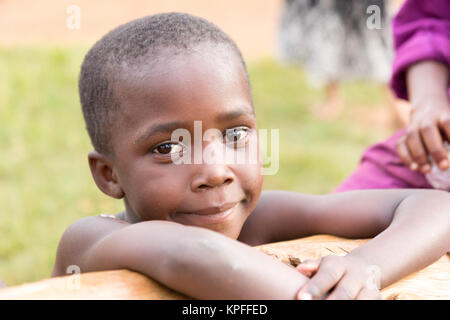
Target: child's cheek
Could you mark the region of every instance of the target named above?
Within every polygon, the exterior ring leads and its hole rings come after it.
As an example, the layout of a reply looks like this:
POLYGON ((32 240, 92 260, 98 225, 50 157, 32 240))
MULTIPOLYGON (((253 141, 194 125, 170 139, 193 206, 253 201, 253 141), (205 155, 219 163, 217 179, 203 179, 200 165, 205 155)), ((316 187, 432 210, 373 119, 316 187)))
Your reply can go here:
POLYGON ((138 202, 136 210, 143 220, 168 220, 170 213, 174 211, 182 200, 184 195, 185 189, 182 182, 183 178, 183 173, 181 172, 177 173, 177 171, 182 171, 181 168, 175 168, 174 176, 167 174, 161 174, 149 176, 143 179, 137 190, 135 187, 134 194, 139 194, 139 198, 135 200, 138 202))
POLYGON ((256 164, 250 164, 242 165, 239 169, 240 182, 243 190, 249 199, 248 200, 252 201, 257 201, 261 192, 263 183, 263 177, 260 163, 256 164))

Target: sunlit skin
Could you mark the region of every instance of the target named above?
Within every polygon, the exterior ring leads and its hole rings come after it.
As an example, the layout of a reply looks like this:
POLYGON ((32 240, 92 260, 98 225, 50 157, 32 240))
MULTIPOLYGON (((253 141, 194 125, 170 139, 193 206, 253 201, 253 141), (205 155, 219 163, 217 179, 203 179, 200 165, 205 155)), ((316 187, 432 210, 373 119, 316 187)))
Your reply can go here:
POLYGON ((384 287, 438 259, 450 248, 450 229, 448 215, 450 199, 447 193, 431 190, 366 190, 327 195, 308 195, 284 191, 262 191, 261 162, 236 164, 226 162, 193 164, 174 164, 170 153, 186 151, 183 144, 170 139, 174 129, 186 128, 194 138, 194 121, 201 121, 203 133, 213 128, 220 131, 214 140, 202 141, 202 146, 221 160, 222 143, 230 142, 227 130, 232 130, 231 139, 243 142, 241 146, 227 145, 234 153, 244 152, 257 138, 256 120, 244 67, 234 53, 226 47, 204 44, 182 54, 174 54, 168 50, 159 54, 158 59, 122 70, 115 85, 115 94, 121 107, 111 129, 111 154, 103 154, 96 151, 89 152, 89 163, 95 183, 105 194, 125 201, 125 211, 117 214, 118 219, 103 218, 98 216, 81 219, 70 226, 61 239, 52 276, 64 275, 68 266, 77 264, 83 272, 126 268, 140 272, 179 292, 201 299, 293 299, 297 297, 316 299, 376 299, 380 297, 379 289, 368 286, 367 269, 375 265, 381 274, 380 284, 384 287), (376 237, 343 257, 329 257, 316 264, 313 271, 305 267, 296 270, 250 247, 265 243, 299 238, 315 234, 327 234, 357 238, 376 237), (298 271, 314 273, 310 280, 298 271))

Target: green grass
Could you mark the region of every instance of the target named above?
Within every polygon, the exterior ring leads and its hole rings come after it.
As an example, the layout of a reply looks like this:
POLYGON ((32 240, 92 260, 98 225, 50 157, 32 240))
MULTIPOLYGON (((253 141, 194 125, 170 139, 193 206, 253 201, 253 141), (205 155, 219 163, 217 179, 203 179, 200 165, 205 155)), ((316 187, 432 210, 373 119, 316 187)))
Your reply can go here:
MULTIPOLYGON (((9 285, 38 280, 50 276, 58 242, 65 228, 74 221, 82 217, 103 212, 116 212, 122 209, 122 202, 105 197, 96 187, 91 177, 87 162, 87 154, 91 147, 84 125, 77 90, 77 79, 80 65, 87 48, 32 48, 0 49, 0 185, 0 203, 2 212, 0 222, 0 277, 9 285)), ((305 76, 300 69, 281 66, 271 59, 249 63, 249 67, 259 128, 280 129, 280 168, 278 174, 265 177, 265 189, 286 189, 312 193, 324 193, 332 191, 356 166, 361 153, 369 144, 385 137, 391 132, 388 127, 370 127, 356 115, 376 113, 384 102, 381 89, 374 85, 359 83, 345 85, 342 91, 345 104, 345 111, 339 120, 322 121, 315 118, 310 111, 312 106, 321 102, 324 92, 310 87, 305 76)))
POLYGON ((280 188, 309 193, 324 193, 331 192, 356 166, 363 150, 372 143, 387 137, 392 132, 388 125, 380 127, 368 127, 368 119, 375 114, 379 113, 381 108, 387 107, 383 98, 385 94, 380 86, 367 83, 352 83, 344 84, 341 90, 345 108, 339 119, 329 120, 320 120, 310 112, 324 100, 324 91, 313 88, 308 84, 306 76, 297 68, 283 66, 271 60, 250 64, 250 72, 259 128, 280 128, 280 168, 277 175, 265 177, 265 189, 280 188))

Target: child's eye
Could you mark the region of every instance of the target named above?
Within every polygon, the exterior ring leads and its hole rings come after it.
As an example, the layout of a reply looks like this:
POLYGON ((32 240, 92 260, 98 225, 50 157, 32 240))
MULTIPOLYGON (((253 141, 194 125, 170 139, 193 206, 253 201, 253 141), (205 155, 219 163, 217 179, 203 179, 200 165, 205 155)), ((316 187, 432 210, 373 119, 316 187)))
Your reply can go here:
POLYGON ((246 127, 235 127, 237 128, 227 129, 225 135, 225 143, 228 144, 233 144, 238 142, 242 142, 246 140, 250 133, 250 129, 246 127))
POLYGON ((175 153, 181 153, 183 150, 183 146, 180 144, 178 143, 167 142, 160 144, 152 149, 152 152, 163 155, 169 155, 175 153))

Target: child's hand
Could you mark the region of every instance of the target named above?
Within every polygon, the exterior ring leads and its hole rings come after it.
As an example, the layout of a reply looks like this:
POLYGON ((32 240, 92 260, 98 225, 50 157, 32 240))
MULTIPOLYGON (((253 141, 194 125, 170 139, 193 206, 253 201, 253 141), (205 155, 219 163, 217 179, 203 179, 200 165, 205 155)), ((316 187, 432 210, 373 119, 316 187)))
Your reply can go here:
POLYGON ((399 140, 397 147, 398 154, 406 166, 414 170, 419 170, 425 174, 429 172, 431 168, 428 158, 430 155, 441 170, 449 169, 449 161, 446 150, 443 145, 443 140, 450 140, 450 107, 447 94, 449 70, 447 65, 436 61, 428 60, 424 60, 410 66, 406 73, 406 78, 407 88, 411 105, 411 120, 408 126, 406 135, 399 140))
POLYGON ((404 164, 412 170, 419 170, 425 174, 429 172, 431 168, 428 158, 428 154, 432 157, 435 163, 443 170, 449 168, 449 162, 443 142, 448 136, 450 139, 450 108, 446 100, 443 101, 430 99, 419 107, 414 107, 411 116, 411 121, 407 129, 405 136, 399 139, 397 146, 398 153, 404 164))
POLYGON ((381 295, 379 290, 380 276, 379 270, 376 266, 371 266, 361 259, 348 255, 343 257, 331 255, 319 260, 308 260, 296 267, 305 276, 312 278, 298 291, 297 300, 330 299, 345 300, 352 299, 381 299, 381 295))

